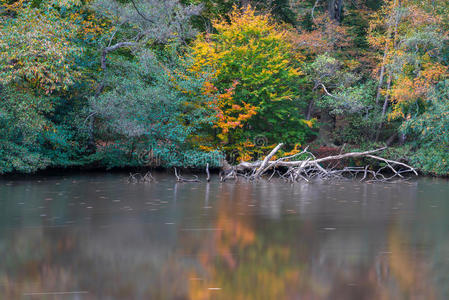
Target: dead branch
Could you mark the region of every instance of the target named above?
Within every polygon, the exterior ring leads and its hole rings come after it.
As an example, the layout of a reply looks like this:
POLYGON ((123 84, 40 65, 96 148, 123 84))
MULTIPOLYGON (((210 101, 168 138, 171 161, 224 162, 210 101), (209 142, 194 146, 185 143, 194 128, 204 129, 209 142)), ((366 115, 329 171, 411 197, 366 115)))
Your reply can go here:
POLYGON ((178 173, 176 166, 174 169, 175 175, 177 179, 178 182, 200 182, 199 178, 197 177, 199 176, 194 175, 194 178, 189 178, 191 179, 183 177, 179 174, 178 173))
POLYGON ((269 177, 269 181, 277 172, 280 178, 292 182, 303 180, 307 182, 314 180, 327 180, 358 179, 369 182, 387 182, 397 178, 402 179, 406 179, 402 174, 409 173, 418 174, 414 168, 402 162, 387 159, 372 154, 384 151, 386 147, 367 151, 359 152, 340 153, 340 154, 321 158, 317 158, 306 148, 301 152, 290 156, 282 157, 274 161, 270 160, 279 150, 283 144, 278 144, 262 161, 248 162, 243 162, 228 169, 221 178, 221 182, 231 178, 243 177, 252 180, 259 179, 271 169, 274 169, 269 177), (341 161, 349 158, 367 158, 381 162, 386 165, 379 167, 376 171, 372 165, 367 165, 363 167, 354 167, 348 166, 341 169, 335 167, 339 164, 335 164, 331 167, 323 167, 322 164, 332 161, 341 161), (291 160, 299 157, 307 157, 300 160, 291 160))
POLYGON ((262 163, 257 169, 252 177, 253 178, 257 178, 259 177, 261 173, 266 171, 266 169, 265 169, 271 159, 276 153, 283 145, 283 143, 280 143, 266 156, 262 162, 262 163))
POLYGON ((132 184, 141 183, 150 183, 156 181, 154 177, 152 176, 151 172, 147 172, 144 176, 140 173, 130 173, 128 178, 127 181, 129 183, 134 183, 132 184))
POLYGON ((209 163, 207 163, 206 166, 206 172, 207 176, 206 181, 209 182, 210 182, 210 176, 209 167, 209 163))
POLYGON ((145 182, 149 182, 147 183, 154 181, 155 181, 155 179, 152 175, 151 172, 147 172, 143 177, 143 181, 145 182))
POLYGON ((399 162, 391 160, 385 159, 384 158, 372 155, 368 155, 366 156, 377 160, 378 160, 382 161, 388 164, 389 168, 394 170, 390 164, 393 164, 405 167, 407 169, 408 169, 416 175, 418 175, 417 171, 412 167, 404 163, 399 162))

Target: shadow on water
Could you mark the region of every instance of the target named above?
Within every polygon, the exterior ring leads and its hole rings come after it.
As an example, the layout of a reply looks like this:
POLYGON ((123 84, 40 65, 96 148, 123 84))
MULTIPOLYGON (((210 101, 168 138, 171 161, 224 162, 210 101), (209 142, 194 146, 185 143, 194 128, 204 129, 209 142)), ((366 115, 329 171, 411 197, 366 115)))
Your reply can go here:
POLYGON ((397 184, 323 183, 290 185, 278 182, 240 183, 221 183, 214 179, 211 183, 179 184, 170 176, 159 176, 156 184, 126 184, 126 176, 119 174, 55 177, 0 182, 0 299, 448 299, 449 241, 449 181, 428 179, 397 184))

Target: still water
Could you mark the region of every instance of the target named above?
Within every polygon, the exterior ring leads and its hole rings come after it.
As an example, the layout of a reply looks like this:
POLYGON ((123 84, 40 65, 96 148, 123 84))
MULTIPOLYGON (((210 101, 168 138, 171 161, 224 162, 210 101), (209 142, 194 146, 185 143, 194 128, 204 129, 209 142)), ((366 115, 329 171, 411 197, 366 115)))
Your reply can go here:
POLYGON ((237 183, 220 183, 216 178, 210 183, 176 183, 174 177, 158 174, 156 184, 126 184, 126 174, 89 174, 82 176, 51 177, 16 180, 0 180, 0 299, 317 299, 449 299, 449 181, 426 179, 396 184, 335 183, 287 184, 281 182, 237 183))

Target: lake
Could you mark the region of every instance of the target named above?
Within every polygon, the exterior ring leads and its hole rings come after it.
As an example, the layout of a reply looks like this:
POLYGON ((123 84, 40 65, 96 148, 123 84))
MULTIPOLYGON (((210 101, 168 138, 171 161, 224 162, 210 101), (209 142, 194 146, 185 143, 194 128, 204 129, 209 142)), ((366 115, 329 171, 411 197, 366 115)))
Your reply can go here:
POLYGON ((164 174, 155 174, 156 183, 127 184, 127 174, 109 174, 89 173, 84 175, 51 176, 0 180, 0 299, 314 299, 449 299, 449 184, 447 180, 426 178, 393 184, 372 184, 353 182, 323 183, 285 183, 280 181, 248 183, 243 181, 222 183, 215 177, 208 183, 176 183, 175 177, 164 174))

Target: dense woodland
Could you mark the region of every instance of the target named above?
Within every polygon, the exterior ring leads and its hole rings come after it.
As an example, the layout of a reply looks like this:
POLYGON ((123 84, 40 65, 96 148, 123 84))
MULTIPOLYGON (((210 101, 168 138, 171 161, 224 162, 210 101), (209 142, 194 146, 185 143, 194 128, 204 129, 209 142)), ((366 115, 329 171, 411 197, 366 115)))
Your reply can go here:
POLYGON ((296 154, 308 144, 314 149, 365 150, 388 145, 388 157, 410 163, 426 174, 449 175, 449 34, 449 2, 445 0, 113 0, 0 0, 0 173, 28 173, 47 168, 173 167, 203 168, 207 163, 218 168, 221 156, 234 163, 252 160, 267 153, 278 143, 285 143, 282 155, 296 154))

